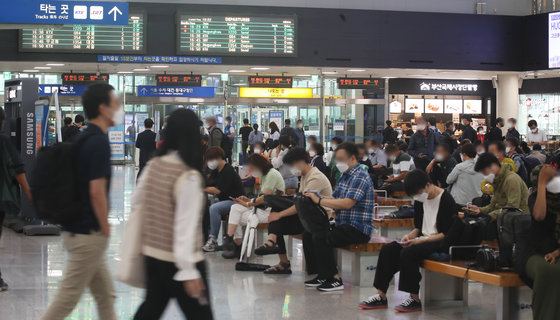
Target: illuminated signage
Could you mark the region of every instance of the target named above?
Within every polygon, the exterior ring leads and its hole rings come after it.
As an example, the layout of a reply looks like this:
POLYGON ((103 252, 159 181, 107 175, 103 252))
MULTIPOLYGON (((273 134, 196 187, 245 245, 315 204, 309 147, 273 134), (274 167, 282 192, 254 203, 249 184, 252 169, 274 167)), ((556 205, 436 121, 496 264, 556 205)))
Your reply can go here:
POLYGON ((313 98, 313 88, 267 88, 245 87, 241 87, 239 91, 239 96, 243 98, 313 98))
POLYGON ((548 50, 549 68, 560 68, 560 14, 559 12, 549 13, 548 30, 548 50))
POLYGON ((274 88, 292 88, 293 81, 292 77, 274 76, 249 76, 248 81, 250 87, 265 87, 274 88))
POLYGON ((201 87, 201 75, 157 75, 156 80, 157 86, 168 86, 189 87, 201 87))
POLYGON ((422 82, 419 86, 420 91, 450 91, 457 92, 474 93, 478 92, 478 84, 472 83, 450 83, 440 82, 436 83, 428 82, 422 82))
POLYGON ((344 77, 346 78, 337 78, 338 89, 362 89, 383 88, 384 86, 384 79, 368 78, 350 78, 344 77))
POLYGON ((85 85, 90 84, 94 82, 103 82, 108 83, 109 79, 109 74, 81 73, 72 73, 70 74, 62 74, 62 85, 85 85))

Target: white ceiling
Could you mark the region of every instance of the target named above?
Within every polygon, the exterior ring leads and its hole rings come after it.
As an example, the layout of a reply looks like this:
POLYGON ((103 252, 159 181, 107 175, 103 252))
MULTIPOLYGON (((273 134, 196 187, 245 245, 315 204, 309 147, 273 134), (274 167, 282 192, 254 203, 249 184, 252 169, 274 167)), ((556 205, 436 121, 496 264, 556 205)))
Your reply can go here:
MULTIPOLYGON (((336 74, 325 74, 326 77, 342 77, 346 75, 350 77, 387 77, 412 78, 459 79, 473 80, 475 79, 488 80, 497 75, 497 71, 449 70, 425 69, 367 68, 330 68, 283 66, 252 66, 230 65, 203 65, 169 64, 167 68, 156 68, 152 66, 162 66, 166 64, 152 64, 104 63, 65 63, 64 66, 54 66, 47 70, 43 69, 38 71, 45 73, 80 72, 91 72, 112 73, 131 71, 135 69, 143 69, 133 73, 138 75, 153 74, 160 74, 166 72, 171 74, 188 73, 192 72, 196 74, 225 73, 244 75, 253 75, 257 73, 264 75, 279 75, 283 73, 288 76, 307 75, 317 75, 323 72, 336 72, 336 74), (264 68, 271 68, 267 70, 252 70, 253 67, 264 68), (229 72, 233 70, 243 70, 244 72, 237 73, 229 72)), ((60 63, 44 61, 38 62, 0 61, 0 70, 6 72, 20 72, 38 67, 45 67, 49 63, 60 63)), ((536 71, 537 77, 542 78, 560 77, 560 71, 556 70, 536 71)), ((535 72, 515 72, 498 72, 502 73, 517 74, 524 78, 535 78, 535 72)))

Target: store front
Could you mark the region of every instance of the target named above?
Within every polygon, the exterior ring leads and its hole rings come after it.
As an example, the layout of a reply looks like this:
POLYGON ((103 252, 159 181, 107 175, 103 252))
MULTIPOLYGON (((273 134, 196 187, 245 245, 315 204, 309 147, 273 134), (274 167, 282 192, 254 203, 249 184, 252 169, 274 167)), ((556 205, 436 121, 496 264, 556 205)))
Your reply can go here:
POLYGON ((389 84, 389 114, 395 128, 400 129, 407 123, 414 122, 415 117, 435 118, 437 122, 436 126, 441 132, 445 131, 445 122, 452 121, 458 124, 462 115, 467 114, 473 118, 473 128, 482 127, 486 130, 491 121, 496 118, 495 114, 496 106, 496 92, 490 80, 453 80, 431 79, 390 79, 389 84))
MULTIPOLYGON (((528 130, 527 123, 531 120, 536 120, 539 128, 543 130, 547 133, 549 141, 557 141, 560 134, 560 78, 551 78, 547 79, 542 79, 524 80, 521 88, 519 92, 519 105, 518 130, 522 136, 526 135, 528 130)), ((556 145, 553 149, 557 149, 556 145)))

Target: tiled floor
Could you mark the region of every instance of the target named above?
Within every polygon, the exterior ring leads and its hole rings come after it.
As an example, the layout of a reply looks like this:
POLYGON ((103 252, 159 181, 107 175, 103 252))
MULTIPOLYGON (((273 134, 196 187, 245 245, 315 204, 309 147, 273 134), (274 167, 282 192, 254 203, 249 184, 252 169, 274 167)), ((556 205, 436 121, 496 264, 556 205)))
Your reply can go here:
MULTIPOLYGON (((260 273, 234 272, 234 261, 228 261, 213 253, 207 255, 210 279, 211 301, 216 319, 268 320, 277 319, 479 319, 495 319, 495 288, 474 284, 470 284, 470 309, 463 309, 461 302, 443 302, 418 313, 404 315, 395 313, 392 309, 377 311, 362 311, 357 308, 357 303, 374 292, 373 287, 352 287, 349 283, 343 292, 323 294, 311 289, 305 289, 302 284, 306 277, 301 271, 301 244, 296 242, 295 257, 292 263, 294 272, 291 276, 268 276, 260 273)), ((4 277, 10 286, 9 291, 0 293, 0 320, 19 320, 38 319, 55 293, 63 272, 64 256, 60 237, 28 237, 4 228, 3 242, 4 248, 0 250, 0 266, 4 277)), ((113 231, 108 257, 113 269, 116 262, 125 218, 130 210, 130 198, 133 188, 135 173, 133 167, 115 167, 111 193, 111 220, 113 231)), ((117 296, 116 308, 120 319, 131 319, 142 298, 143 292, 116 282, 117 296)), ((85 294, 77 307, 68 319, 97 319, 95 304, 90 294, 85 294)), ((182 315, 172 302, 166 311, 164 319, 182 319, 182 315)), ((391 305, 399 303, 406 295, 395 290, 392 285, 389 295, 391 305)), ((521 292, 521 303, 530 303, 530 291, 525 287, 521 292)), ((521 319, 531 319, 530 310, 522 310, 521 319)), ((276 263, 275 258, 268 257, 263 261, 269 264, 276 263)))

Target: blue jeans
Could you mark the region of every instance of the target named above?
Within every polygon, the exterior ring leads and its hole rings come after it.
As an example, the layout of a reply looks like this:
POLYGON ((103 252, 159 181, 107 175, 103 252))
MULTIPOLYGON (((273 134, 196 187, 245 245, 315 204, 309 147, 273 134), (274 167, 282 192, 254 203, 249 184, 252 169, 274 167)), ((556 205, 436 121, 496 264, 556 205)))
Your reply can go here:
POLYGON ((294 176, 293 177, 287 178, 284 179, 285 185, 285 189, 297 189, 298 187, 298 177, 294 176))
POLYGON ((231 200, 225 200, 212 204, 209 209, 210 217, 210 236, 217 238, 220 228, 221 222, 221 218, 229 213, 231 206, 235 203, 231 200))

